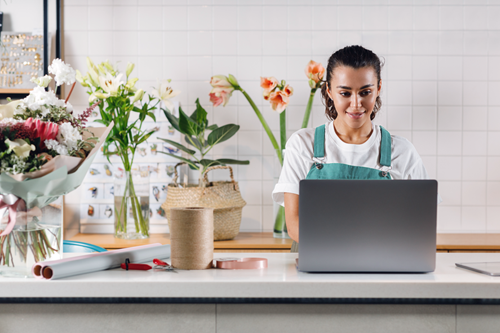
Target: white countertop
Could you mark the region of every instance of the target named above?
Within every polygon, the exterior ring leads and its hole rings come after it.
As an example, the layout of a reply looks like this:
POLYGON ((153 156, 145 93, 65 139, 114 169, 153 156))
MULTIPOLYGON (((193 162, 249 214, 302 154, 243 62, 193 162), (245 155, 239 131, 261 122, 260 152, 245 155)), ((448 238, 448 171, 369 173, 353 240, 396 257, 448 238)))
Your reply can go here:
POLYGON ((33 279, 21 279, 0 277, 0 298, 21 297, 113 297, 208 298, 432 298, 469 298, 500 299, 500 277, 492 277, 455 267, 456 262, 500 261, 500 253, 438 253, 436 271, 432 273, 419 274, 313 274, 298 272, 295 267, 296 254, 232 253, 216 253, 215 257, 267 257, 269 268, 260 270, 228 270, 212 269, 208 270, 167 272, 110 270, 93 273, 52 281, 33 279))

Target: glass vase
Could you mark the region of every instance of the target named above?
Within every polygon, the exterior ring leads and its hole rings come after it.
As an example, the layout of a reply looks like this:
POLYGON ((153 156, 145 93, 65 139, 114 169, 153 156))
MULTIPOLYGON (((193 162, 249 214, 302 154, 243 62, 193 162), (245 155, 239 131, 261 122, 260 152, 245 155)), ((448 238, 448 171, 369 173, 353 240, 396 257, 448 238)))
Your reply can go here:
MULTIPOLYGON (((16 203, 16 223, 11 232, 7 235, 0 237, 0 275, 6 277, 22 277, 20 278, 32 277, 31 267, 36 263, 48 260, 62 259, 62 245, 63 205, 61 197, 44 207, 27 207, 26 202, 12 195, 4 195, 4 203, 10 200, 9 204, 16 203)), ((6 207, 1 213, 2 218, 0 222, 0 233, 7 228, 9 213, 12 219, 12 213, 6 207)))
MULTIPOLYGON (((273 213, 275 224, 274 222, 273 235, 274 238, 290 238, 288 234, 287 229, 285 217, 285 212, 284 207, 280 205, 273 201, 273 213)), ((276 185, 279 180, 279 176, 282 167, 280 162, 276 154, 274 165, 274 184, 276 185)), ((282 158, 284 161, 285 150, 284 148, 282 151, 282 158)))
POLYGON ((142 239, 149 238, 149 221, 150 213, 149 190, 150 186, 149 181, 149 169, 146 167, 140 167, 131 171, 125 171, 120 177, 116 176, 114 182, 114 198, 115 220, 115 238, 128 239, 142 239))

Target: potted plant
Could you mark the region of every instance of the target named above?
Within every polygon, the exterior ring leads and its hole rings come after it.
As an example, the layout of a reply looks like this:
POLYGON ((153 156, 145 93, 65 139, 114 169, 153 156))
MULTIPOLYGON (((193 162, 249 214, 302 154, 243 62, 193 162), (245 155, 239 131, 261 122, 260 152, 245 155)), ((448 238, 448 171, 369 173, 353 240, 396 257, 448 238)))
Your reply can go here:
POLYGON ((196 207, 207 207, 214 208, 214 240, 233 239, 239 231, 239 226, 241 222, 241 212, 245 202, 241 197, 238 185, 234 180, 231 167, 226 164, 248 165, 249 161, 230 159, 210 159, 206 156, 214 146, 231 138, 236 134, 241 126, 234 124, 219 126, 215 124, 209 125, 206 110, 202 107, 197 98, 195 111, 189 116, 179 106, 179 117, 175 117, 168 109, 162 109, 172 126, 184 136, 185 145, 168 139, 160 138, 160 139, 185 153, 187 157, 179 156, 166 152, 162 153, 180 160, 182 164, 186 164, 193 170, 198 170, 198 183, 182 187, 177 184, 177 171, 172 183, 168 186, 166 202, 161 206, 165 210, 168 220, 170 217, 170 208, 187 206, 196 207), (230 170, 231 181, 209 182, 207 176, 208 171, 219 168, 226 168, 230 170))

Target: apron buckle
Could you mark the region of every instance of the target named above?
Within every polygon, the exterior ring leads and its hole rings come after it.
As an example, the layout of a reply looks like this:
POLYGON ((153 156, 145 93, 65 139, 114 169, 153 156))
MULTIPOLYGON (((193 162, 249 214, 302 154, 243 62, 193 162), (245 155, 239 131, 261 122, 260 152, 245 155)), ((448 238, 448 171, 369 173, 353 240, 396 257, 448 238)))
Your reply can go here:
POLYGON ((386 177, 388 174, 391 169, 392 171, 392 166, 389 166, 386 170, 382 170, 380 173, 380 174, 382 177, 386 177))
POLYGON ((319 170, 321 170, 323 168, 323 164, 319 163, 315 163, 315 167, 319 170))

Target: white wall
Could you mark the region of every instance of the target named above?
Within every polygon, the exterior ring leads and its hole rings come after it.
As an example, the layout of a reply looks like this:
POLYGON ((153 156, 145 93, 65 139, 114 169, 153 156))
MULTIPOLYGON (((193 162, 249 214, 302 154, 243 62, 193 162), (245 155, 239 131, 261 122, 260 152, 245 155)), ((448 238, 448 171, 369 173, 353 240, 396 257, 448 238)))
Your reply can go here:
MULTIPOLYGON (((233 73, 258 104, 274 130, 278 130, 278 116, 260 96, 259 76, 275 76, 279 79, 286 79, 295 89, 288 112, 288 127, 291 132, 299 129, 309 90, 303 70, 310 58, 326 65, 328 57, 338 48, 352 44, 361 44, 385 58, 386 65, 383 70, 383 109, 376 120, 392 133, 406 137, 413 142, 423 159, 430 176, 438 179, 443 202, 439 207, 438 227, 440 232, 500 232, 500 50, 500 1, 474 0, 384 0, 363 1, 347 0, 330 1, 300 0, 239 0, 157 1, 65 0, 65 59, 76 68, 85 71, 85 58, 88 54, 95 60, 131 61, 136 63, 141 86, 148 88, 159 79, 172 79, 172 85, 183 92, 179 98, 185 109, 191 111, 196 97, 200 99, 209 112, 211 120, 219 124, 233 122, 242 126, 236 138, 214 149, 214 157, 249 159, 252 165, 236 167, 236 175, 246 201, 242 231, 270 231, 272 227, 273 150, 254 113, 239 93, 235 93, 227 107, 211 108, 208 98, 210 76, 233 73)), ((321 100, 316 96, 311 126, 317 126, 325 122, 321 100)), ((87 102, 85 93, 80 86, 72 98, 72 103, 83 108, 87 102)), ((66 202, 78 206, 78 197, 74 196, 66 202)))

